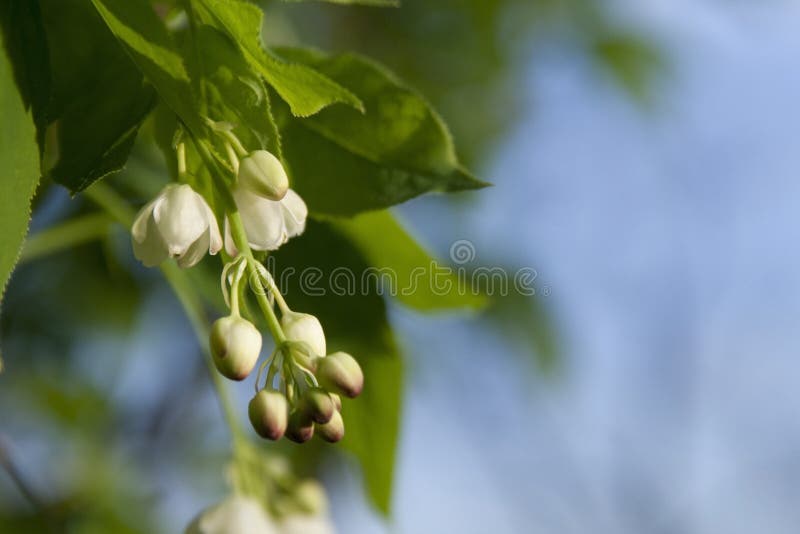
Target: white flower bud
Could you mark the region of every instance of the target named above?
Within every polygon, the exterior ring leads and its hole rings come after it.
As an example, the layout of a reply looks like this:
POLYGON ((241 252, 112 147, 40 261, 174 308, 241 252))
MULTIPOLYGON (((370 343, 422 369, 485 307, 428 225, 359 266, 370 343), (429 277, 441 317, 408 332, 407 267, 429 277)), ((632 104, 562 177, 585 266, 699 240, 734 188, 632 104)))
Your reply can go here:
POLYGON ((343 439, 345 432, 344 422, 340 412, 335 411, 331 419, 327 423, 316 425, 316 435, 328 442, 335 443, 343 439))
POLYGON ((327 389, 336 391, 348 397, 352 398, 358 396, 361 392, 363 388, 364 380, 363 372, 356 360, 349 354, 342 352, 336 352, 324 358, 319 359, 316 375, 321 385, 327 389))
POLYGON ((310 417, 303 410, 296 410, 290 413, 285 435, 287 439, 296 443, 301 444, 307 442, 313 437, 314 431, 314 424, 310 417))
POLYGON ((205 509, 195 518, 185 530, 185 534, 282 534, 283 526, 279 526, 274 523, 263 506, 257 501, 251 498, 238 495, 233 495, 220 502, 205 509))
POLYGON ((272 440, 279 440, 285 433, 288 421, 288 403, 285 396, 281 393, 277 391, 267 390, 260 390, 250 402, 248 408, 248 413, 250 421, 255 430, 261 437, 272 440))
POLYGON ((215 216, 203 197, 186 184, 172 184, 165 187, 154 200, 143 207, 138 214, 131 230, 134 254, 145 266, 151 267, 157 265, 169 257, 177 258, 178 265, 184 268, 193 266, 201 260, 206 253, 215 254, 221 249, 222 239, 215 216))
POLYGON ((323 486, 317 481, 313 479, 304 479, 294 488, 294 498, 302 511, 314 515, 324 514, 327 513, 329 506, 327 495, 323 486))
POLYGON ((230 379, 240 381, 247 377, 253 369, 258 359, 262 344, 262 336, 256 327, 248 321, 240 317, 234 315, 218 319, 212 326, 210 338, 210 346, 214 363, 220 373, 230 379))
POLYGON ((326 353, 326 342, 324 332, 322 326, 317 318, 310 314, 289 311, 281 317, 281 324, 286 338, 290 341, 302 342, 306 343, 315 356, 324 356, 326 353))
MULTIPOLYGON (((280 201, 269 200, 258 195, 243 187, 236 187, 233 192, 233 196, 239 211, 247 236, 249 246, 254 250, 264 251, 277 249, 291 238, 303 233, 308 213, 307 207, 302 199, 297 193, 290 189, 280 201)), ((238 251, 231 235, 229 226, 226 221, 225 234, 225 249, 232 256, 238 255, 238 251)))
POLYGON ((275 201, 283 199, 289 187, 288 177, 280 161, 272 154, 265 150, 256 150, 240 161, 238 173, 238 182, 240 186, 264 198, 275 201))
POLYGON ((329 394, 323 388, 313 387, 305 391, 300 399, 299 408, 305 412, 314 422, 323 424, 329 422, 336 411, 335 403, 329 394))

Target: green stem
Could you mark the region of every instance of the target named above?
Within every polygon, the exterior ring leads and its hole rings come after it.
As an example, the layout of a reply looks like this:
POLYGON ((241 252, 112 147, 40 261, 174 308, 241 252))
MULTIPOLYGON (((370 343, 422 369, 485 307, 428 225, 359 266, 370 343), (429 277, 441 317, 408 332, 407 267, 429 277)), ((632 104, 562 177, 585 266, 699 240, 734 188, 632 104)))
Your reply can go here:
MULTIPOLYGON (((195 138, 194 143, 200 155, 207 167, 214 183, 216 192, 222 197, 228 222, 235 245, 240 254, 246 258, 247 261, 249 280, 260 280, 256 265, 257 261, 252 254, 242 220, 232 195, 224 179, 217 161, 205 145, 203 141, 195 138)), ((282 345, 286 340, 284 333, 264 290, 254 290, 255 297, 265 317, 269 330, 277 345, 282 345)), ((263 285, 259 284, 260 288, 264 289, 263 285)))
POLYGON ((257 301, 264 314, 269 329, 277 345, 281 345, 287 341, 272 305, 269 301, 266 293, 269 289, 263 286, 260 281, 261 279, 256 266, 257 261, 253 256, 249 246, 244 226, 238 210, 227 212, 228 222, 234 242, 238 250, 247 259, 248 273, 251 280, 259 280, 259 286, 257 290, 253 291, 257 301))
POLYGON ((105 237, 108 233, 109 226, 114 220, 105 213, 94 213, 72 219, 37 233, 26 240, 25 245, 19 260, 20 264, 31 261, 50 254, 105 237))
MULTIPOLYGON (((241 429, 228 389, 221 376, 216 370, 209 351, 208 341, 209 335, 208 323, 205 317, 202 303, 192 288, 186 274, 182 271, 172 262, 163 262, 160 267, 165 277, 182 306, 189 320, 199 344, 202 348, 209 371, 227 424, 231 433, 235 449, 246 439, 241 429)), ((134 212, 126 202, 110 187, 102 183, 96 183, 84 191, 85 195, 127 228, 131 228, 135 216, 134 212)))

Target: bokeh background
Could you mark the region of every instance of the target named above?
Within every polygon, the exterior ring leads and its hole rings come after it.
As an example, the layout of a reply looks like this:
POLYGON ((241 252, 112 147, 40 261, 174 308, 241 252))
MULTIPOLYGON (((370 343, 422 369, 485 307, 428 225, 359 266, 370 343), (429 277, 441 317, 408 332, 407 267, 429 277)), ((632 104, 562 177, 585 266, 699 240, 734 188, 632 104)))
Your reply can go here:
MULTIPOLYGON (((800 307, 800 225, 796 214, 800 201, 800 67, 800 5, 790 1, 662 0, 602 2, 583 0, 408 0, 399 11, 309 4, 267 4, 266 38, 273 43, 304 42, 335 51, 356 49, 382 61, 429 97, 450 125, 465 162, 495 187, 465 196, 417 198, 396 210, 416 235, 443 259, 457 239, 473 242, 477 256, 469 266, 531 267, 538 271, 536 299, 508 296, 483 313, 419 315, 393 303, 389 309, 408 366, 391 515, 386 518, 368 503, 355 462, 344 453, 313 463, 329 490, 334 520, 342 533, 424 532, 795 533, 800 527, 800 366, 797 362, 800 307)), ((227 437, 197 346, 178 304, 158 275, 135 266, 122 231, 98 243, 19 266, 3 303, 2 328, 5 371, 0 377, 0 423, 7 471, 0 475, 0 532, 21 532, 19 525, 46 525, 64 514, 77 514, 76 532, 178 532, 199 509, 223 496, 227 437), (14 473, 34 495, 22 495, 14 473)), ((53 187, 39 196, 32 228, 34 233, 82 209, 80 201, 53 187)), ((236 390, 239 406, 246 406, 250 383, 236 390)))

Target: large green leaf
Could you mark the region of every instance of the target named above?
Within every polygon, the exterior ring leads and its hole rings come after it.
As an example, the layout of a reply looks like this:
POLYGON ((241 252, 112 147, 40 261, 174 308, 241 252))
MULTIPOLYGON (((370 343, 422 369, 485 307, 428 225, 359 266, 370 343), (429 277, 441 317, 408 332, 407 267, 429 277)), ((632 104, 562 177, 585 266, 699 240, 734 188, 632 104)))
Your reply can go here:
POLYGON ((284 151, 296 188, 316 214, 352 215, 358 212, 388 207, 427 192, 436 191, 450 192, 480 188, 487 186, 464 169, 457 159, 452 139, 443 121, 421 96, 401 83, 395 76, 382 67, 360 56, 349 54, 329 56, 313 51, 294 48, 280 48, 278 53, 294 61, 305 63, 349 88, 364 101, 367 113, 361 114, 342 106, 334 106, 306 119, 296 119, 285 113, 276 112, 284 143, 284 151))
POLYGON ((196 110, 195 100, 188 74, 181 55, 173 42, 164 25, 153 10, 149 2, 125 0, 91 0, 109 28, 123 45, 133 60, 147 79, 156 89, 159 95, 192 131, 199 132, 204 127, 196 110))
POLYGON ((75 192, 86 187, 96 180, 120 169, 126 161, 140 125, 154 103, 152 91, 143 85, 142 77, 92 7, 83 0, 10 0, 0 11, 3 26, 7 29, 5 43, 14 65, 15 77, 26 102, 33 110, 40 150, 45 156, 43 167, 47 176, 75 192))
POLYGON ((383 288, 403 303, 418 310, 428 311, 461 308, 478 308, 487 302, 480 292, 473 290, 466 277, 461 275, 454 269, 442 264, 428 253, 403 227, 397 219, 388 211, 383 210, 359 215, 351 219, 337 219, 333 223, 336 228, 346 234, 364 256, 373 269, 373 273, 384 282, 383 288))
POLYGON ((83 0, 42 0, 42 14, 47 35, 52 81, 52 87, 46 114, 56 135, 48 138, 46 151, 56 159, 47 172, 48 176, 75 192, 85 189, 95 181, 121 169, 125 164, 141 123, 154 105, 154 95, 151 89, 145 86, 141 75, 91 6, 83 0))
POLYGON ((329 351, 345 350, 356 357, 364 370, 365 386, 362 396, 352 401, 345 400, 343 411, 347 432, 341 446, 355 455, 361 465, 368 494, 373 503, 385 514, 389 511, 401 406, 403 366, 387 317, 386 305, 372 279, 365 288, 358 285, 351 291, 339 291, 336 276, 346 270, 357 275, 368 269, 369 263, 346 237, 327 224, 311 221, 302 237, 291 241, 270 257, 270 265, 292 309, 317 315, 325 328, 329 351))
MULTIPOLYGON (((15 85, 11 66, 5 54, 0 51, 0 108, 3 114, 3 119, 0 123, 0 159, 3 171, 0 177, 0 226, 3 230, 0 242, 0 303, 12 271, 17 260, 27 231, 30 218, 30 202, 39 179, 39 155, 36 142, 36 131, 30 114, 26 112, 22 98, 15 85)), ((2 368, 2 360, 0 360, 0 371, 2 368)))
POLYGON ((7 0, 0 7, 0 26, 2 27, 3 41, 14 71, 16 82, 26 107, 31 109, 37 129, 37 139, 42 150, 44 145, 44 135, 47 124, 46 112, 50 97, 51 86, 48 44, 42 19, 40 6, 38 0, 7 0))
POLYGON ((293 114, 297 116, 309 116, 332 104, 339 103, 347 104, 359 110, 363 110, 363 106, 359 99, 344 87, 308 66, 287 62, 266 51, 262 45, 261 32, 263 14, 260 8, 243 0, 192 0, 193 5, 206 23, 218 25, 239 45, 245 58, 255 71, 260 73, 275 90, 289 105, 293 114))

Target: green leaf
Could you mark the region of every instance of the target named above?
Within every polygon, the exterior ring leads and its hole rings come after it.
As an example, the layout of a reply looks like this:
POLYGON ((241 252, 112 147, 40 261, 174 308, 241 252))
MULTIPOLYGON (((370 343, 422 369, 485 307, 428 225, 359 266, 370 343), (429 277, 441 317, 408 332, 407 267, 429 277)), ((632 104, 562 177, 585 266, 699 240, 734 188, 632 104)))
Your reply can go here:
POLYGON ((462 167, 457 158, 451 137, 443 121, 420 95, 405 86, 392 74, 382 67, 360 56, 349 54, 329 56, 313 51, 294 48, 280 48, 278 53, 293 60, 307 64, 348 87, 364 101, 367 113, 361 114, 342 106, 331 107, 308 119, 296 119, 275 109, 282 136, 284 152, 294 181, 293 185, 308 203, 311 210, 319 214, 351 215, 364 211, 385 208, 427 192, 438 191, 451 192, 481 188, 487 185, 474 177, 462 167))
POLYGON ((373 272, 385 282, 384 288, 404 304, 417 310, 428 311, 462 308, 479 308, 486 303, 485 297, 463 281, 469 279, 464 276, 459 277, 458 272, 435 259, 406 231, 394 215, 388 211, 377 211, 362 214, 351 219, 337 219, 331 224, 347 236, 373 268, 373 272))
MULTIPOLYGON (((0 304, 11 274, 16 263, 27 231, 30 218, 30 203, 40 176, 39 157, 36 141, 36 131, 30 114, 26 112, 22 98, 14 83, 11 65, 4 53, 0 53, 0 107, 3 111, 3 119, 0 123, 0 159, 3 165, 3 175, 0 181, 0 226, 3 230, 0 246, 0 304)), ((2 370, 2 360, 0 360, 0 370, 2 370)))
POLYGON ((402 402, 403 364, 388 321, 386 305, 373 280, 364 288, 345 292, 339 291, 332 283, 343 269, 356 274, 364 272, 370 265, 346 237, 328 224, 310 221, 302 238, 292 240, 271 256, 268 262, 280 287, 293 309, 316 315, 324 326, 330 352, 341 350, 351 353, 359 362, 365 373, 365 387, 361 397, 351 401, 345 398, 342 413, 345 421, 346 435, 341 445, 358 459, 362 469, 368 495, 378 509, 388 514, 390 508, 396 450, 402 402))
POLYGON ((14 69, 15 78, 26 108, 32 109, 34 120, 37 127, 37 137, 40 147, 44 146, 44 134, 47 126, 46 113, 50 97, 51 82, 50 77, 49 52, 38 0, 7 0, 0 8, 0 22, 5 47, 14 69))
POLYGON ((269 92, 261 78, 255 74, 240 53, 239 49, 228 36, 211 26, 199 24, 186 44, 194 49, 187 53, 192 78, 198 80, 202 84, 209 116, 218 121, 228 121, 236 126, 236 135, 249 150, 265 149, 280 157, 281 153, 279 133, 271 112, 269 92))
POLYGON ((47 35, 52 81, 50 100, 46 114, 54 134, 47 139, 46 153, 55 156, 55 163, 46 171, 49 177, 75 192, 83 190, 95 181, 121 169, 125 164, 141 124, 155 102, 152 90, 144 85, 141 75, 91 6, 84 1, 44 0, 42 4, 44 25, 47 35))
POLYGON ((135 63, 147 79, 156 89, 159 95, 187 126, 193 132, 200 132, 203 125, 194 105, 195 101, 188 74, 181 55, 173 42, 162 21, 153 10, 149 2, 125 0, 91 0, 109 28, 123 45, 135 63))
POLYGON ((205 23, 215 25, 226 32, 240 47, 244 57, 254 70, 260 73, 275 90, 289 105, 294 115, 303 117, 312 115, 324 108, 336 103, 343 103, 363 111, 363 106, 360 100, 348 90, 334 81, 305 65, 289 63, 275 56, 264 49, 262 44, 261 33, 263 14, 260 8, 243 0, 193 0, 192 2, 205 23))
MULTIPOLYGON (((493 296, 485 317, 509 340, 514 341, 533 358, 539 372, 547 375, 556 373, 561 363, 562 353, 558 331, 551 310, 546 307, 541 295, 533 296, 524 295, 513 291, 506 295, 493 296)), ((508 267, 506 272, 513 272, 508 267)))
POLYGON ((652 96, 653 85, 657 80, 657 76, 665 67, 665 60, 661 53, 650 42, 638 35, 629 33, 601 33, 591 44, 590 52, 594 54, 599 64, 607 70, 618 84, 634 98, 642 103, 647 103, 652 96))
POLYGON ((48 177, 76 192, 83 189, 96 180, 120 169, 125 163, 141 122, 150 110, 154 101, 152 90, 143 86, 142 77, 92 7, 83 0, 11 0, 2 10, 2 24, 8 29, 5 41, 15 68, 15 77, 26 102, 33 110, 40 150, 44 157, 43 169, 48 177))

